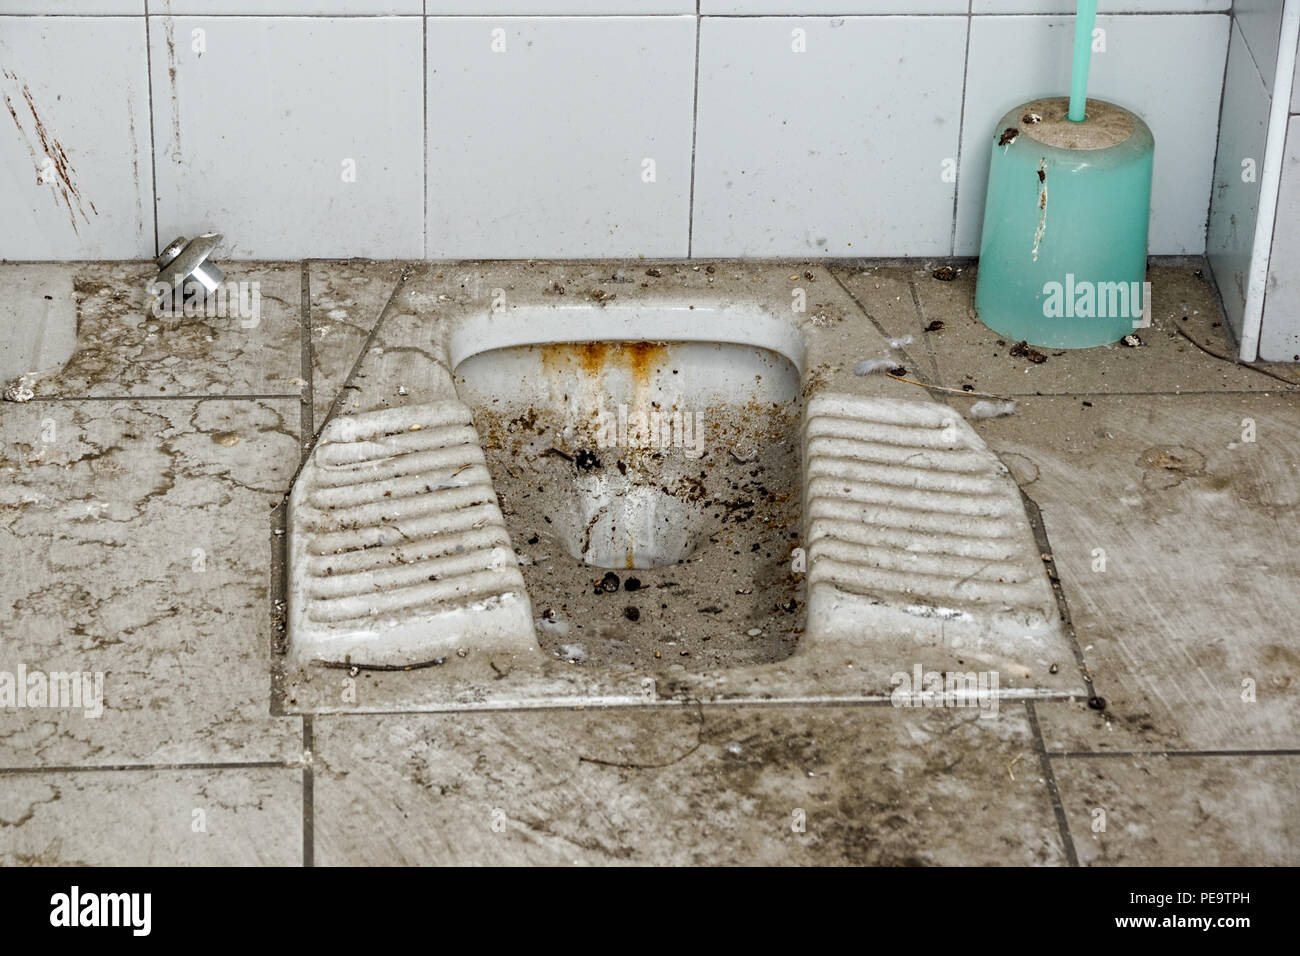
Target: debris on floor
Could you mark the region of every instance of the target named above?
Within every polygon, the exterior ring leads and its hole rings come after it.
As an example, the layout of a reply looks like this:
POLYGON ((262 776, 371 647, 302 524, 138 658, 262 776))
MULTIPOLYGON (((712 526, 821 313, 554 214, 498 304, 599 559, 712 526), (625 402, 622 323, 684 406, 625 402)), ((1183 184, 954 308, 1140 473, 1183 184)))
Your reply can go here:
POLYGON ((888 371, 892 374, 905 374, 893 359, 887 358, 865 359, 854 368, 854 375, 863 376, 888 371))
POLYGON ((1021 340, 1010 348, 1008 355, 1015 357, 1022 357, 1027 359, 1035 364, 1042 364, 1047 361, 1047 355, 1044 353, 1028 345, 1027 341, 1021 340))
POLYGON ((932 277, 941 281, 953 281, 957 277, 958 271, 951 266, 947 265, 935 269, 932 273, 932 277))
POLYGON ((3 390, 3 401, 22 403, 31 402, 35 396, 33 386, 34 378, 31 374, 23 375, 9 383, 3 390))
POLYGON ((1017 411, 1017 403, 1013 401, 992 401, 982 400, 973 404, 969 410, 968 417, 975 419, 986 419, 1014 415, 1017 411))
POLYGON ((539 628, 545 632, 559 636, 567 635, 569 631, 569 624, 558 617, 553 609, 546 607, 537 623, 539 628))

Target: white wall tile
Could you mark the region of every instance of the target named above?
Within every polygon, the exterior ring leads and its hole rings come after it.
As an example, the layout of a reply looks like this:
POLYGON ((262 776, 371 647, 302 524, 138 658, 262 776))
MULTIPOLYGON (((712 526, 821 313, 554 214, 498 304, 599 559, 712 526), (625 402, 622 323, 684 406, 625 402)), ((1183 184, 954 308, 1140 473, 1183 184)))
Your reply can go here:
POLYGON ((339 256, 383 258, 419 256, 423 249, 422 19, 418 18, 150 18, 160 242, 213 229, 226 235, 225 256, 232 258, 285 258, 339 256), (206 52, 194 52, 195 29, 205 30, 206 52), (344 181, 345 160, 355 160, 355 182, 344 181))
POLYGON ((0 191, 0 258, 24 260, 105 258, 130 258, 154 254, 154 237, 149 146, 149 101, 143 18, 81 17, 0 17, 0 89, 8 109, 0 114, 0 164, 6 184, 0 191))
POLYGON ((1281 187, 1278 204, 1259 349, 1260 358, 1267 361, 1300 361, 1300 289, 1300 117, 1292 116, 1289 121, 1281 187))
MULTIPOLYGON (((132 27, 112 14, 142 14, 146 0, 0 0, 0 13, 54 13, 46 18, 13 17, 0 45, 36 28, 55 32, 11 59, 55 93, 50 113, 79 136, 60 138, 83 181, 95 184, 91 224, 77 217, 78 233, 46 184, 4 191, 0 256, 39 258, 154 254, 151 168, 156 165, 160 240, 215 227, 228 234, 228 256, 372 255, 683 255, 690 196, 696 0, 157 0, 152 11, 155 156, 151 154, 141 18, 125 46, 112 39, 132 27), (478 35, 501 25, 526 38, 518 56, 493 54, 478 35), (90 55, 47 55, 58 38, 94 30, 90 55), (426 166, 421 17, 431 14, 426 166), (200 57, 188 46, 191 28, 205 28, 210 50, 200 57), (655 151, 657 183, 641 184, 639 163, 655 151), (174 80, 163 23, 176 23, 174 80), (358 160, 357 183, 341 182, 344 158, 358 160), (622 174, 628 151, 637 155, 633 190, 622 174)), ((978 247, 991 125, 1006 109, 1042 92, 1066 92, 1071 18, 996 14, 1071 11, 1075 0, 700 0, 702 37, 694 251, 697 255, 937 255, 951 252, 953 186, 933 171, 957 152, 966 23, 973 22, 955 252, 974 255, 978 247), (796 23, 824 47, 799 65, 786 50, 796 23), (769 14, 815 14, 795 20, 769 14)), ((1101 0, 1111 51, 1095 57, 1091 92, 1141 112, 1157 135, 1157 165, 1151 237, 1152 253, 1203 252, 1206 216, 1194 197, 1209 195, 1227 17, 1203 12, 1229 9, 1233 0, 1101 0), (1141 16, 1183 10, 1197 16, 1141 16)), ((1271 84, 1281 6, 1277 0, 1235 0, 1244 41, 1271 84)), ((14 170, 33 165, 19 131, 0 114, 0 153, 14 170)), ((0 77, 12 99, 22 88, 0 77)))
POLYGON ((430 18, 428 22, 428 257, 556 257, 681 256, 687 252, 695 34, 694 17, 512 18, 430 18), (644 159, 654 160, 655 182, 641 179, 644 159), (494 30, 505 43, 504 53, 493 51, 494 30))
POLYGON ((530 16, 685 14, 695 14, 697 0, 428 0, 426 13, 430 15, 473 15, 488 16, 507 15, 530 16))
MULTIPOLYGON (((917 14, 964 14, 968 12, 968 0, 701 0, 701 12, 706 15, 842 15, 865 14, 908 15, 917 14)), ((1226 11, 1231 8, 1232 0, 1100 0, 1099 6, 1101 13, 1226 11)), ((977 14, 1050 14, 1073 13, 1076 8, 1075 0, 972 0, 970 11, 977 14)))
POLYGON ((852 17, 848 18, 705 18, 701 37, 693 251, 696 256, 799 256, 944 255, 950 252, 954 183, 943 181, 944 162, 957 157, 959 108, 967 18, 852 17), (792 52, 792 30, 805 29, 807 53, 792 52))
MULTIPOLYGON (((1150 254, 1201 254, 1205 247, 1207 207, 1214 155, 1229 17, 1211 14, 1099 17, 1098 26, 1106 31, 1107 52, 1093 55, 1088 95, 1115 102, 1136 112, 1149 124, 1155 137, 1155 164, 1149 246, 1150 254)), ((977 255, 994 126, 1005 112, 1040 95, 1068 95, 1073 28, 1073 17, 974 17, 970 46, 957 219, 957 255, 977 255)))
MULTIPOLYGON (((1240 335, 1259 198, 1259 177, 1262 169, 1270 106, 1270 99, 1238 27, 1232 33, 1212 196, 1212 204, 1207 241, 1207 252, 1231 327, 1240 335), (1246 159, 1253 162, 1254 181, 1243 181, 1243 163, 1246 159)), ((1285 220, 1278 218, 1280 228, 1285 220)))
POLYGON ((1300 50, 1298 50, 1297 63, 1297 68, 1294 76, 1292 97, 1290 110, 1292 114, 1300 113, 1300 50))
POLYGON ((701 0, 701 13, 705 15, 853 15, 883 14, 967 14, 969 0, 701 0))
POLYGON ((17 14, 60 15, 141 15, 145 12, 145 0, 0 0, 0 15, 17 14))
POLYGON ((341 15, 358 16, 419 15, 423 13, 423 0, 160 0, 154 0, 150 14, 225 16, 237 15, 266 16, 300 15, 331 16, 341 15))
POLYGON ((1255 65, 1258 69, 1266 89, 1271 94, 1276 72, 1282 17, 1282 0, 1235 0, 1235 18, 1255 65))
MULTIPOLYGON (((1200 12, 1220 12, 1230 10, 1233 0, 1099 0, 1098 8, 1100 14, 1129 13, 1200 12)), ((1071 14, 1076 10, 1076 0, 972 0, 972 13, 979 14, 1071 14)))

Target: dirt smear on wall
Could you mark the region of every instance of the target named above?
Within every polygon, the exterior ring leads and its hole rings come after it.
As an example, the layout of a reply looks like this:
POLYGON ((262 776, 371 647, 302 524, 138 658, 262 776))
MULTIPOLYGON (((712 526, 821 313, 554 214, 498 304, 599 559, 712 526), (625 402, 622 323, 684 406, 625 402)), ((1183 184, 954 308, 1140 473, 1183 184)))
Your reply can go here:
MULTIPOLYGON (((28 131, 17 107, 7 91, 3 95, 5 106, 24 141, 37 169, 37 184, 51 184, 56 197, 67 209, 74 232, 78 231, 77 216, 89 223, 91 214, 99 215, 93 201, 83 197, 77 182, 76 173, 61 142, 48 128, 39 111, 34 97, 27 83, 22 83, 20 94, 31 116, 32 132, 28 131)), ((20 82, 15 74, 6 70, 4 76, 15 85, 20 82)))

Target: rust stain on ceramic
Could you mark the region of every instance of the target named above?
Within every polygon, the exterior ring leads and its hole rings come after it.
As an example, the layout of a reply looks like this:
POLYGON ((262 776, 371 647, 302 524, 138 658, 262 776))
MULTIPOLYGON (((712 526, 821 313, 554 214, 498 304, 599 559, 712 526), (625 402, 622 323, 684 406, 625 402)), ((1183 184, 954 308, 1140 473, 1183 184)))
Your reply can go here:
POLYGON ((652 375, 663 361, 667 359, 667 347, 662 343, 636 342, 626 344, 622 350, 632 375, 634 384, 638 390, 650 384, 652 375))
POLYGON ((638 390, 650 385, 654 373, 668 358, 667 344, 644 341, 634 342, 607 342, 566 343, 541 346, 543 366, 549 369, 571 368, 575 365, 589 378, 600 379, 609 368, 623 368, 629 372, 633 383, 638 390))
MULTIPOLYGON (((38 110, 28 84, 22 83, 21 94, 32 117, 35 143, 29 134, 8 92, 3 96, 6 107, 15 125, 22 136, 34 163, 38 166, 37 185, 47 182, 42 173, 52 168, 54 177, 50 184, 67 209, 74 232, 78 232, 77 213, 89 224, 90 218, 85 207, 89 205, 90 213, 99 214, 92 200, 84 199, 76 182, 76 173, 62 144, 48 129, 38 110)), ((16 84, 20 81, 14 73, 5 70, 5 77, 16 84)))
POLYGON ((575 347, 579 363, 583 370, 590 376, 597 377, 601 375, 610 353, 610 345, 602 342, 593 342, 591 343, 581 343, 575 347))

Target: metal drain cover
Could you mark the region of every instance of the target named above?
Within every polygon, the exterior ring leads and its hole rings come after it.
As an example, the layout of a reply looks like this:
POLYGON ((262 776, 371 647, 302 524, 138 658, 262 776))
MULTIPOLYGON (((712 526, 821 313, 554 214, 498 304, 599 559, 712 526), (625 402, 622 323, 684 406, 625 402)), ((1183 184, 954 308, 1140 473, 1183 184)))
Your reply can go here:
POLYGON ((324 661, 371 665, 408 665, 430 661, 460 650, 517 653, 537 653, 530 604, 468 407, 455 400, 340 417, 329 423, 292 489, 289 506, 288 617, 290 652, 299 662, 324 661))
POLYGON ((821 393, 808 403, 804 435, 804 508, 808 596, 807 644, 812 648, 832 643, 868 650, 886 635, 908 638, 917 644, 980 651, 1026 664, 1043 659, 1069 659, 1069 645, 1018 488, 1003 465, 956 410, 936 403, 821 393))

